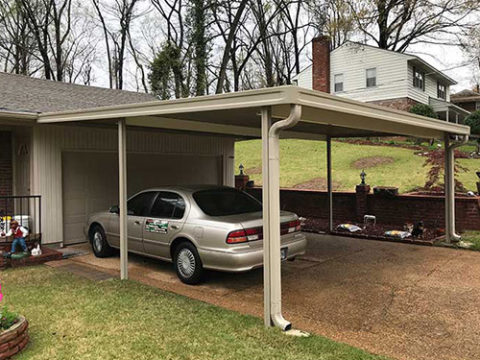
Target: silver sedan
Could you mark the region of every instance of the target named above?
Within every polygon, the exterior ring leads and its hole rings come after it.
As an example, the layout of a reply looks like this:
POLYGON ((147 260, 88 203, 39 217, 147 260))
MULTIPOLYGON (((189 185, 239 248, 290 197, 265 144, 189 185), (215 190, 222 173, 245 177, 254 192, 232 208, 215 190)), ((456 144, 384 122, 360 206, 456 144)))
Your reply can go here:
MULTIPOLYGON (((174 186, 145 190, 128 199, 128 251, 174 263, 177 276, 186 284, 195 284, 201 281, 205 269, 235 272, 246 271, 263 266, 262 204, 249 194, 229 187, 213 186, 174 186)), ((90 217, 85 229, 96 257, 106 257, 112 253, 112 248, 119 248, 119 213, 118 206, 114 206, 107 212, 97 213, 90 217)), ((306 252, 306 239, 301 230, 301 225, 297 215, 291 212, 281 211, 281 260, 292 259, 306 252)))

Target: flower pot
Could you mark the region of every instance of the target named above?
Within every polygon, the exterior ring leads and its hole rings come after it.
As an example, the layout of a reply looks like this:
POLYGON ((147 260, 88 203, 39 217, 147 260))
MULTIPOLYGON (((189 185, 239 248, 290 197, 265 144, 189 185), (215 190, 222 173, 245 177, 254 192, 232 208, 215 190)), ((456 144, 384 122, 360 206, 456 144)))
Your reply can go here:
POLYGON ((0 333, 0 359, 7 359, 13 356, 23 350, 27 344, 29 340, 28 333, 28 321, 21 315, 18 322, 13 325, 8 329, 0 333))

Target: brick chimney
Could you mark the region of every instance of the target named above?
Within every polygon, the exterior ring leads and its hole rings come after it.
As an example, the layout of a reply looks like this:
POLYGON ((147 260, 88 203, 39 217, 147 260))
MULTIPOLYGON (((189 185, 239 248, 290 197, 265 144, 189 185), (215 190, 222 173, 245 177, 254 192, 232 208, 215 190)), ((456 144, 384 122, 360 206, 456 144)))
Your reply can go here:
POLYGON ((330 39, 326 36, 320 36, 312 40, 312 56, 313 60, 312 67, 312 79, 313 89, 324 92, 330 93, 330 39))

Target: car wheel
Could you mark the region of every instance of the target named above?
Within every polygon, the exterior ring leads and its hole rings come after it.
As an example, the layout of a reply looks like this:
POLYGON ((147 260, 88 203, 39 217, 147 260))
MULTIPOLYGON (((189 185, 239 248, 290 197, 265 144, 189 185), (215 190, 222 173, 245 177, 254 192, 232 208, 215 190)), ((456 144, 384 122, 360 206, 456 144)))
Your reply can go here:
POLYGON ((188 242, 182 242, 176 247, 174 255, 174 264, 177 275, 180 279, 184 283, 192 285, 197 284, 202 281, 203 271, 203 266, 199 255, 194 245, 188 242))
POLYGON ((101 258, 109 256, 112 254, 113 250, 109 245, 106 239, 105 233, 102 227, 98 225, 92 227, 90 234, 90 240, 92 247, 94 253, 96 257, 100 257, 101 258))

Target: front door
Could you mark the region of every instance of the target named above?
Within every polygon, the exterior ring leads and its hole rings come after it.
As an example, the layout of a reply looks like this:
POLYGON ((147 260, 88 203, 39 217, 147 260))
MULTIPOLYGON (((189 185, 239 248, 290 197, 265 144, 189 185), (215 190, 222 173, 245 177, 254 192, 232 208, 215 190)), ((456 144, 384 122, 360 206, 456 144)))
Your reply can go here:
POLYGON ((144 230, 144 247, 147 254, 158 256, 164 258, 170 258, 170 243, 182 229, 186 215, 185 206, 185 200, 178 194, 173 192, 163 191, 158 193, 150 212, 149 217, 146 218, 144 230))

